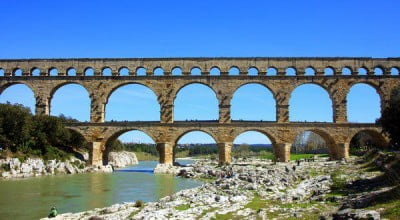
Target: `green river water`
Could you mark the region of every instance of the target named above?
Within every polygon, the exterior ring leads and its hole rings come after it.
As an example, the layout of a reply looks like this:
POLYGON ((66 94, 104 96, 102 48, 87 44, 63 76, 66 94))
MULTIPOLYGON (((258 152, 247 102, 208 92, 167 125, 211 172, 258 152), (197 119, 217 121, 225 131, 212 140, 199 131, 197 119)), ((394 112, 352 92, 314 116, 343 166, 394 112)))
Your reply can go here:
MULTIPOLYGON (((141 200, 145 202, 154 201, 183 189, 192 188, 201 185, 201 182, 189 179, 178 178, 171 175, 166 175, 149 173, 131 172, 115 172, 110 174, 98 173, 82 174, 49 176, 12 180, 0 180, 0 219, 38 219, 46 216, 52 206, 56 206, 59 213, 72 212, 78 212, 108 206, 117 203, 141 200)), ((143 161, 136 166, 123 169, 147 169, 154 168, 157 162, 153 161, 143 161)), ((190 161, 179 161, 185 163, 190 161)))

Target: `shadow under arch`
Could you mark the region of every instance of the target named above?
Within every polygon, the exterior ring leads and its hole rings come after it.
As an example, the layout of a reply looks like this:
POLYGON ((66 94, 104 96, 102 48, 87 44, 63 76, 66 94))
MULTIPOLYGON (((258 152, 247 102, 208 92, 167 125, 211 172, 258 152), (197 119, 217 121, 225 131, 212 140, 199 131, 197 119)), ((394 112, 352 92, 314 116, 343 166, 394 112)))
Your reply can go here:
POLYGON ((73 154, 75 157, 83 161, 88 161, 89 159, 90 158, 86 157, 86 153, 89 149, 89 144, 84 136, 79 129, 72 127, 66 127, 66 128, 71 134, 71 138, 70 136, 73 145, 66 149, 63 150, 65 150, 69 153, 73 154), (81 145, 79 146, 74 146, 76 145, 81 145))
MULTIPOLYGON (((329 110, 331 114, 329 115, 331 115, 327 121, 328 122, 333 122, 335 118, 335 111, 334 106, 336 105, 335 100, 331 93, 330 93, 328 88, 323 85, 316 82, 305 82, 307 83, 303 83, 296 85, 296 86, 290 93, 288 103, 289 101, 289 121, 293 122, 294 121, 304 121, 302 120, 293 120, 292 118, 294 113, 293 108, 293 94, 299 89, 304 88, 307 86, 315 86, 319 89, 321 89, 328 95, 329 103, 329 110)), ((311 121, 317 121, 315 120, 308 120, 311 121)), ((303 98, 304 95, 300 96, 303 98)), ((301 101, 304 102, 304 99, 301 101)), ((320 104, 322 103, 317 103, 320 104)))
POLYGON ((355 146, 353 145, 352 147, 352 142, 354 143, 355 139, 358 135, 363 134, 367 135, 368 136, 365 143, 368 146, 360 146, 358 147, 367 148, 384 148, 388 146, 389 142, 389 140, 385 138, 385 136, 381 133, 376 130, 370 129, 365 129, 352 133, 354 134, 350 135, 346 142, 348 143, 350 148, 355 146))
POLYGON ((107 165, 108 163, 108 155, 111 151, 112 144, 122 135, 129 132, 133 131, 137 131, 143 134, 144 134, 150 138, 154 144, 155 146, 156 144, 155 140, 156 140, 155 136, 150 132, 149 131, 135 128, 128 128, 130 129, 126 129, 120 130, 114 133, 109 137, 107 139, 105 142, 103 154, 103 165, 107 165))
MULTIPOLYGON (((339 154, 339 153, 337 150, 337 145, 334 139, 330 134, 323 130, 317 129, 306 129, 298 132, 295 136, 296 139, 297 137, 305 132, 312 132, 318 135, 324 140, 329 153, 329 157, 333 160, 338 158, 339 154)), ((292 147, 293 149, 293 146, 292 147)))

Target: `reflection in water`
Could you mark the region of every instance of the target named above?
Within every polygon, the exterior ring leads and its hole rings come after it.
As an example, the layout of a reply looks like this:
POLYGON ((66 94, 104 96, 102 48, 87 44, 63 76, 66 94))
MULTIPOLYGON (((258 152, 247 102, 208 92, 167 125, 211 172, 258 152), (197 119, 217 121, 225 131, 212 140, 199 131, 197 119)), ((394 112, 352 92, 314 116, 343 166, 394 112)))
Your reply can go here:
POLYGON ((173 175, 169 174, 159 174, 155 175, 155 180, 156 184, 155 186, 155 190, 157 193, 157 197, 161 198, 166 196, 171 195, 175 192, 176 185, 177 180, 173 175))
MULTIPOLYGON (((154 201, 160 198, 174 193, 179 190, 195 187, 201 185, 201 182, 188 179, 177 178, 170 175, 156 175, 148 173, 133 173, 115 172, 110 174, 100 173, 51 176, 39 177, 27 179, 13 180, 0 180, 0 219, 38 219, 46 216, 52 206, 56 206, 60 213, 71 212, 78 212, 108 206, 117 203, 141 200, 145 202, 154 201)), ((138 167, 149 168, 154 168, 157 162, 141 162, 138 167)))

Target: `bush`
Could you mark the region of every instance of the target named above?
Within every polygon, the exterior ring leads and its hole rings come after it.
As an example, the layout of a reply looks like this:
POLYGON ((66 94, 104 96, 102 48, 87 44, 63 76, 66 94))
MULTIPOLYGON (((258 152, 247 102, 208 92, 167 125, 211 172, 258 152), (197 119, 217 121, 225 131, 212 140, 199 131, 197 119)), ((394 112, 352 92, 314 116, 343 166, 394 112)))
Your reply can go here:
POLYGON ((45 159, 58 159, 65 160, 72 151, 72 147, 87 147, 87 144, 81 135, 64 127, 63 123, 72 119, 61 118, 43 115, 33 116, 28 109, 20 105, 13 105, 9 104, 0 104, 0 145, 4 150, 16 153, 18 152, 30 156, 35 156, 42 157, 45 159))
POLYGON ((134 207, 140 208, 144 206, 144 205, 143 201, 139 200, 137 200, 134 205, 134 207))

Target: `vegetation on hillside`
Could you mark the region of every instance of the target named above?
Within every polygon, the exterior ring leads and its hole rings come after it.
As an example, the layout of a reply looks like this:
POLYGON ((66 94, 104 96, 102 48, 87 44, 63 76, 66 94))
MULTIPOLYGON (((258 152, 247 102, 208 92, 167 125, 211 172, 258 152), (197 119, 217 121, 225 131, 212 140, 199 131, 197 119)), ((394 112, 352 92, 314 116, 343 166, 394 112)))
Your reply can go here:
POLYGON ((63 122, 74 121, 63 116, 59 117, 39 115, 32 115, 30 109, 18 104, 12 105, 8 103, 6 104, 0 104, 0 146, 2 149, 3 154, 8 153, 26 157, 31 156, 37 156, 46 159, 65 159, 70 154, 74 153, 73 148, 83 148, 87 147, 87 144, 82 136, 76 132, 68 129, 64 127, 63 122))
POLYGON ((383 109, 381 118, 377 121, 378 123, 382 125, 383 129, 384 132, 390 136, 391 142, 392 147, 399 149, 400 145, 400 87, 396 87, 392 92, 390 99, 389 104, 383 109))

